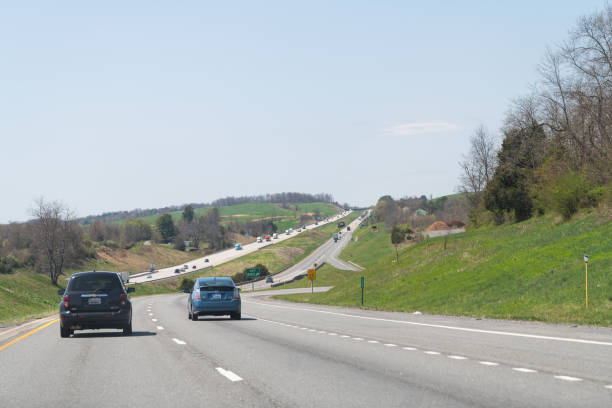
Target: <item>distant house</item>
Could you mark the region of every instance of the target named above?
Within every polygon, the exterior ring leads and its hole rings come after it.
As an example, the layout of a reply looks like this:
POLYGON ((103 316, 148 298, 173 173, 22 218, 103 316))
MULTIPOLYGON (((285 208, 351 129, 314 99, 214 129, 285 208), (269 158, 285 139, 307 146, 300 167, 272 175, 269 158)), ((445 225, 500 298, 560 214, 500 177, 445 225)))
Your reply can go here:
POLYGON ((423 209, 417 209, 415 212, 415 216, 422 216, 427 215, 427 211, 423 209))

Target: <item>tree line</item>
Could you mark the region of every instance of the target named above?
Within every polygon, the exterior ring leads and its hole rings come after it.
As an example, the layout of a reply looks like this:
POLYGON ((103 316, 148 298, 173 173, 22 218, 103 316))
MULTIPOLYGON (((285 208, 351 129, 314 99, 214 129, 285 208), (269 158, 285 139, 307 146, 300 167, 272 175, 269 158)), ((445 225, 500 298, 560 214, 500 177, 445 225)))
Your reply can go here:
POLYGON ((495 136, 482 127, 476 130, 470 141, 470 151, 461 162, 460 190, 466 194, 471 205, 470 221, 476 225, 491 222, 519 221, 553 211, 569 219, 581 208, 597 206, 600 202, 612 199, 612 7, 608 4, 603 10, 580 18, 564 42, 548 50, 540 67, 540 78, 530 93, 514 100, 501 127, 502 143, 499 147, 495 136))

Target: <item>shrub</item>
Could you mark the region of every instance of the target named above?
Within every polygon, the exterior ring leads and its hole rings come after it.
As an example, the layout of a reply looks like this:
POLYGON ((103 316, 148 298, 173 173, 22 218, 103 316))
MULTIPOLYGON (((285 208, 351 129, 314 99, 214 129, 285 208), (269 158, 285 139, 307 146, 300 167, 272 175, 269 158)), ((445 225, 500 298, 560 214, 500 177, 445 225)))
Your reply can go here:
MULTIPOLYGON (((570 171, 553 180, 547 189, 546 194, 553 208, 562 215, 565 220, 568 220, 576 213, 583 203, 586 204, 589 200, 588 195, 589 191, 589 187, 583 175, 574 171, 570 171)), ((594 192, 593 198, 597 198, 597 192, 594 192)))
POLYGON ((183 290, 191 290, 193 287, 195 283, 195 280, 187 277, 183 277, 185 278, 182 278, 178 286, 178 289, 182 291, 183 290))
POLYGON ((9 255, 2 257, 0 257, 0 274, 8 274, 12 273, 14 269, 20 266, 20 264, 17 260, 16 258, 9 254, 9 255))

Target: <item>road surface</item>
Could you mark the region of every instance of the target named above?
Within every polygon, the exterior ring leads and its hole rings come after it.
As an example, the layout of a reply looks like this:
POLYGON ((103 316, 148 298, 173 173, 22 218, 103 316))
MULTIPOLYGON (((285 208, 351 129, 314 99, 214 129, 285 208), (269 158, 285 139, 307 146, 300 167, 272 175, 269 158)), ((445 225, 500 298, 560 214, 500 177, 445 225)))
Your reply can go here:
MULTIPOLYGON (((321 265, 326 261, 338 269, 358 271, 360 269, 349 263, 338 258, 339 254, 346 246, 351 239, 352 233, 359 225, 362 219, 358 217, 347 226, 343 228, 340 235, 342 237, 336 242, 331 238, 307 256, 301 261, 287 269, 273 276, 274 284, 292 281, 296 276, 306 274, 308 269, 313 268, 315 264, 321 265), (350 232, 347 227, 350 227, 350 232)), ((266 283, 265 280, 260 280, 253 283, 245 283, 240 286, 242 290, 259 290, 271 287, 272 283, 266 283)))
POLYGON ((612 329, 548 325, 544 324, 392 313, 286 303, 262 297, 267 292, 254 292, 258 296, 243 295, 243 320, 234 321, 220 317, 204 318, 196 322, 187 319, 186 294, 166 295, 134 299, 134 336, 125 337, 112 330, 79 332, 73 337, 61 340, 57 322, 13 343, 8 342, 24 333, 14 332, 0 340, 0 405, 8 407, 118 407, 130 406, 167 407, 172 406, 249 407, 612 407, 612 329))

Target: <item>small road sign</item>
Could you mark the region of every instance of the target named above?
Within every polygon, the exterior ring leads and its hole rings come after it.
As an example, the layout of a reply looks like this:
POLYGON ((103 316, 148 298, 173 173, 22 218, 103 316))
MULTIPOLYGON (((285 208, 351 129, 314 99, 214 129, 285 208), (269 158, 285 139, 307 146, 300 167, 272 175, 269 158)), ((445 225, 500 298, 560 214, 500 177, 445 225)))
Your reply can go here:
POLYGON ((308 279, 312 281, 316 280, 316 269, 309 269, 308 272, 308 279))
POLYGON ((260 274, 259 268, 247 268, 246 271, 246 278, 248 279, 252 279, 257 278, 261 275, 260 274))

